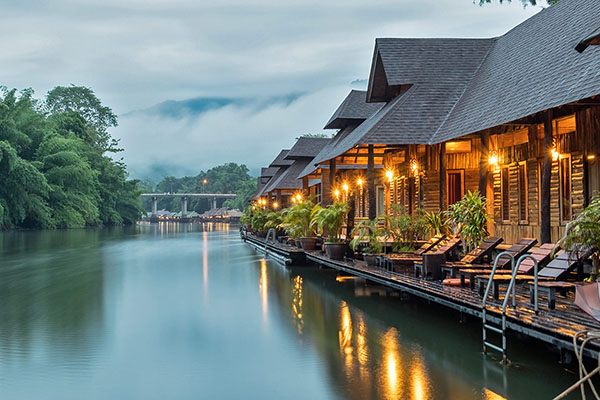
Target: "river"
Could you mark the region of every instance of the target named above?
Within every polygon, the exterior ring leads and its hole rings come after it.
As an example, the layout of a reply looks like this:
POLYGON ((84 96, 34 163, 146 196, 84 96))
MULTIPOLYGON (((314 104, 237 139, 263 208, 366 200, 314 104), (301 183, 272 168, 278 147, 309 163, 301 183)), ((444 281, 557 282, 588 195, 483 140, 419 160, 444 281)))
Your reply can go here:
POLYGON ((476 399, 545 399, 557 394, 576 380, 574 373, 563 369, 546 347, 509 338, 510 367, 503 368, 498 361, 481 353, 481 322, 458 323, 458 314, 421 301, 403 299, 378 287, 359 280, 339 277, 335 271, 311 266, 286 267, 257 255, 239 239, 238 231, 225 225, 160 223, 125 228, 52 231, 13 231, 0 233, 0 398, 5 399, 476 399))

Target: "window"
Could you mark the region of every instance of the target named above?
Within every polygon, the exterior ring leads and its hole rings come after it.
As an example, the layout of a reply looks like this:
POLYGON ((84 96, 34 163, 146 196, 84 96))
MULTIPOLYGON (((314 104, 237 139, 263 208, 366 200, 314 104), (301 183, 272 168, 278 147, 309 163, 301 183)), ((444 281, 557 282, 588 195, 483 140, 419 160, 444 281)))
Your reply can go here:
POLYGON ((447 184, 448 204, 449 206, 456 203, 462 199, 463 195, 463 171, 449 171, 447 174, 447 184))
POLYGON ((377 216, 382 215, 385 211, 385 194, 384 187, 382 186, 377 186, 376 189, 376 214, 377 216))
POLYGON ((572 216, 572 200, 571 177, 571 162, 570 155, 559 159, 560 196, 561 222, 567 222, 571 220, 572 216))
POLYGON ((518 164, 518 177, 519 199, 519 224, 528 224, 528 190, 527 169, 525 161, 518 164))
POLYGON ((509 167, 502 167, 501 170, 501 212, 502 220, 506 222, 510 221, 510 203, 509 180, 509 167))

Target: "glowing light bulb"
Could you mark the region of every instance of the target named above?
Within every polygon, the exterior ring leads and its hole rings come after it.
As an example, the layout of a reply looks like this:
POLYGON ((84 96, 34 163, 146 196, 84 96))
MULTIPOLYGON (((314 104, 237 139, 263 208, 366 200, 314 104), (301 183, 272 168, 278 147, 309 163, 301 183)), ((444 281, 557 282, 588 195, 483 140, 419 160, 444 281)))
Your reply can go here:
POLYGON ((348 192, 349 191, 349 187, 347 183, 344 183, 342 187, 345 192, 348 192))
POLYGON ((334 195, 337 199, 338 198, 340 193, 338 189, 335 189, 334 191, 334 195))
POLYGON ((393 177, 394 175, 392 170, 387 170, 385 173, 386 176, 389 182, 390 180, 390 183, 393 179, 393 177))
POLYGON ((357 179, 357 184, 360 186, 364 185, 363 184, 363 180, 360 178, 357 179))

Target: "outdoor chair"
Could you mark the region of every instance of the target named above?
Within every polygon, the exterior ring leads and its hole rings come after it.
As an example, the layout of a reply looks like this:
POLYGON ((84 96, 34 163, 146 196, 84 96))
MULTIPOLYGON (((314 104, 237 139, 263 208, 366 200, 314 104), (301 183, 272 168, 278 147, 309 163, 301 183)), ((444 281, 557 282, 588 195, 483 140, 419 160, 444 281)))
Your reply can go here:
POLYGON ((482 241, 478 247, 465 255, 460 261, 452 262, 446 262, 442 264, 442 268, 444 271, 449 273, 451 278, 455 278, 457 269, 468 268, 473 264, 481 264, 485 257, 490 255, 503 240, 501 237, 489 237, 483 241, 482 241))
POLYGON ((444 240, 447 237, 444 235, 434 235, 419 248, 413 252, 403 252, 399 254, 393 254, 383 255, 378 257, 379 265, 393 272, 396 266, 403 265, 412 266, 415 261, 421 261, 424 254, 434 251, 444 240))
POLYGON ((423 256, 420 260, 414 262, 414 273, 417 278, 421 276, 425 278, 429 276, 433 279, 441 279, 442 270, 441 267, 444 262, 448 259, 461 243, 461 239, 457 236, 446 241, 437 248, 426 253, 423 256))

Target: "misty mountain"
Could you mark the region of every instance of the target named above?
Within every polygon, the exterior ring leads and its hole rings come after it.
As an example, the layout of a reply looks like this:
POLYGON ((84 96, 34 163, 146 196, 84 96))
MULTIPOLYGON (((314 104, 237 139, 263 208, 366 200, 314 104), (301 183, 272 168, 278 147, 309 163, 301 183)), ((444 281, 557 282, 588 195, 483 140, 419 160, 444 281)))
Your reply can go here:
POLYGON ((293 93, 287 95, 262 98, 243 98, 221 97, 201 97, 183 100, 168 100, 144 109, 131 111, 119 116, 124 117, 146 115, 150 115, 171 118, 177 118, 198 115, 230 106, 245 107, 254 107, 261 109, 278 104, 286 106, 298 99, 303 94, 299 93, 293 93))

